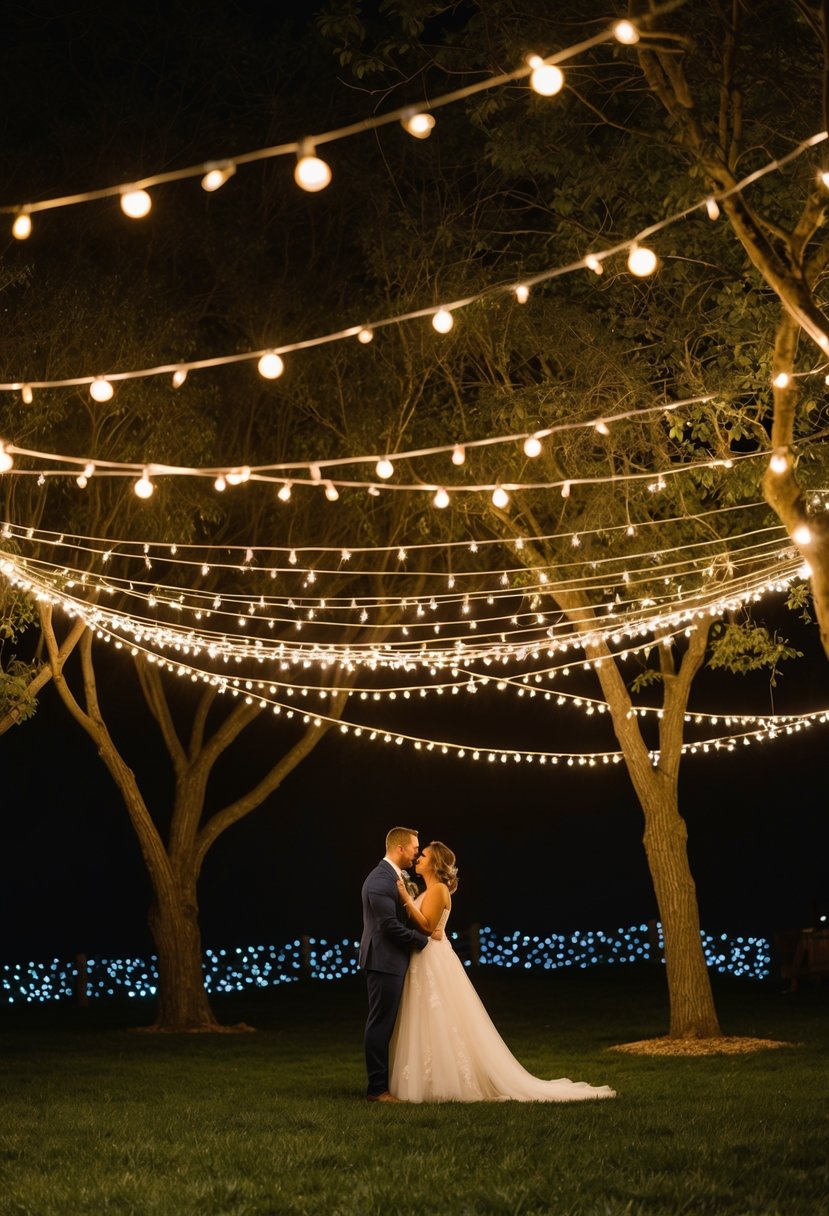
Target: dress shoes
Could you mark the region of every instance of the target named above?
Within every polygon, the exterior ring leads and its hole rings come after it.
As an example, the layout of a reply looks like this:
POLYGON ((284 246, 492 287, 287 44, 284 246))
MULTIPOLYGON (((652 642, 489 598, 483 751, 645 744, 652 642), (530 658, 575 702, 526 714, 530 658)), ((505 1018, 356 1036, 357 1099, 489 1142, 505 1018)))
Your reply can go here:
POLYGON ((404 1103, 404 1100, 400 1099, 393 1095, 388 1090, 378 1095, 367 1094, 367 1100, 371 1102, 392 1103, 404 1103))

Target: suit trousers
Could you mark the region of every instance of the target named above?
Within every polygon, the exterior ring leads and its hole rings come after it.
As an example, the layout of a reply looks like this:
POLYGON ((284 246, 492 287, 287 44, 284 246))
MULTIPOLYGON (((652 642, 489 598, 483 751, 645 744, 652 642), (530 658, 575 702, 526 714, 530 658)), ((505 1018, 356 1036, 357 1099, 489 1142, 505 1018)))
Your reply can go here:
POLYGON ((375 1096, 387 1091, 389 1083, 389 1046, 401 1000, 405 976, 366 969, 368 997, 368 1015, 365 1030, 365 1054, 368 1079, 368 1095, 375 1096))

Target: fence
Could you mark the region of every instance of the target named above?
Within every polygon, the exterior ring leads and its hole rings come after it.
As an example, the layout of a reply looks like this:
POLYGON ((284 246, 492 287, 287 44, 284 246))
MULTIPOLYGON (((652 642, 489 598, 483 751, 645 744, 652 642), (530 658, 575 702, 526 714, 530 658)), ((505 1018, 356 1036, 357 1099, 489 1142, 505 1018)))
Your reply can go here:
MULTIPOLYGON (((470 926, 466 932, 449 934, 457 953, 467 967, 495 967, 528 971, 574 969, 648 962, 663 963, 661 925, 655 921, 624 928, 540 936, 516 932, 501 934, 491 927, 470 926)), ((272 987, 301 980, 333 981, 358 973, 358 943, 352 939, 336 940, 299 936, 280 946, 250 945, 204 951, 205 987, 210 994, 225 994, 272 987)), ((72 961, 54 959, 46 963, 31 962, 5 965, 0 970, 0 1003, 8 1005, 73 999, 85 1005, 88 1000, 119 996, 141 999, 156 995, 158 980, 156 957, 112 959, 79 955, 72 961)), ((764 937, 701 933, 701 940, 710 969, 746 978, 765 979, 770 975, 771 946, 764 937)))

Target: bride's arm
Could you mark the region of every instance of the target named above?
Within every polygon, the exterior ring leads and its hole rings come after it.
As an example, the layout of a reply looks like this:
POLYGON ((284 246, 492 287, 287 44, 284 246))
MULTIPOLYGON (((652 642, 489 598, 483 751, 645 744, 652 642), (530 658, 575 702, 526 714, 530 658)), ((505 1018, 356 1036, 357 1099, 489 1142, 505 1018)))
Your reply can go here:
POLYGON ((407 912, 412 921, 424 932, 431 934, 435 929, 442 913, 449 904, 449 892, 445 884, 438 884, 430 889, 427 893, 419 910, 415 905, 413 898, 404 887, 403 882, 398 882, 398 889, 407 912))

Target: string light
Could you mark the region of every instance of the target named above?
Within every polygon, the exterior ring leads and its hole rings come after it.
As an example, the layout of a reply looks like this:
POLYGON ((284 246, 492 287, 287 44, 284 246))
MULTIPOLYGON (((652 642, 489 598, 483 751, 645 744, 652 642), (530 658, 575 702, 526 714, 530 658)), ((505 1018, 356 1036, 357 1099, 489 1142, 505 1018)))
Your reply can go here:
POLYGON ((450 499, 448 493, 445 488, 440 487, 434 495, 433 504, 437 509, 445 509, 449 504, 450 499))
POLYGON ((532 70, 530 76, 530 86, 538 94, 545 97, 555 95, 562 89, 564 82, 564 76, 560 69, 552 64, 546 64, 537 54, 528 58, 528 64, 532 70))
POLYGON ((602 261, 598 257, 593 254, 588 254, 584 259, 584 264, 597 275, 603 274, 604 268, 602 261))
POLYGON ((222 187, 236 172, 236 165, 231 161, 220 163, 213 163, 206 166, 206 172, 201 181, 202 188, 208 192, 214 192, 222 187))
POLYGON ((491 497, 492 502, 495 507, 501 509, 505 509, 509 503, 509 495, 505 489, 501 486, 496 486, 491 497))
POLYGON ((294 174, 295 182, 305 191, 311 193, 319 192, 329 185, 332 175, 330 167, 325 161, 318 157, 312 143, 305 141, 300 148, 294 174))
POLYGON ((180 388, 185 382, 187 378, 187 369, 183 368, 179 368, 172 374, 172 385, 174 389, 180 388))
POLYGON ((325 496, 328 501, 334 502, 339 499, 339 493, 335 485, 330 481, 325 482, 325 496))
POLYGON ((616 39, 621 43, 625 45, 633 45, 637 43, 640 37, 639 32, 633 23, 628 20, 622 19, 613 24, 613 33, 616 39))
POLYGON ((227 484, 233 486, 237 486, 249 480, 252 472, 248 466, 243 466, 227 472, 226 477, 227 484))
POLYGON ((432 326, 439 334, 446 334, 450 332, 454 325, 454 319, 451 312, 442 308, 435 313, 432 318, 432 326))
POLYGON ((429 137, 435 125, 435 120, 432 114, 425 112, 412 112, 400 118, 401 124, 408 133, 418 139, 422 140, 429 137))
POLYGON ((709 219, 713 221, 718 220, 720 213, 720 209, 717 202, 713 197, 708 197, 705 202, 706 211, 709 219))
POLYGON ((32 404, 33 400, 33 392, 31 386, 28 384, 22 384, 21 396, 24 403, 28 405, 32 404))
POLYGON ((375 471, 378 477, 385 480, 389 479, 394 474, 394 466, 387 456, 377 461, 375 471))
POLYGON ((145 469, 139 479, 134 483, 134 492, 139 498, 146 499, 150 498, 154 491, 154 487, 147 469, 145 469))
POLYGON ((541 442, 536 435, 531 435, 526 438, 523 445, 524 452, 527 457, 533 459, 540 455, 542 448, 541 442))
POLYGON ((464 465, 466 457, 465 452, 465 447, 459 444, 455 444, 452 450, 451 458, 453 465, 459 467, 464 465))
POLYGON ((364 345, 371 343, 375 337, 372 329, 365 327, 358 329, 357 338, 360 343, 364 345))
POLYGON ((17 213, 12 225, 12 233, 15 239, 20 240, 28 239, 32 231, 32 222, 30 214, 27 210, 23 210, 17 213))
POLYGON ((103 403, 113 398, 114 390, 110 381, 104 377, 96 377, 91 383, 89 387, 90 396, 97 402, 103 403))
POLYGON ((812 534, 810 528, 805 524, 801 524, 795 528, 792 534, 792 538, 797 545, 801 547, 805 547, 811 544, 812 540, 812 534))
POLYGON ((651 249, 634 243, 630 248, 627 264, 631 273, 638 277, 645 277, 653 273, 657 267, 657 256, 651 249))
POLYGON ((257 367, 260 375, 266 379, 275 379, 280 377, 284 371, 284 362, 279 354, 272 351, 264 354, 258 361, 257 367))
POLYGON ((6 449, 6 446, 4 442, 0 440, 0 474, 4 473, 11 469, 14 463, 13 458, 6 449))
POLYGON ((286 502, 290 500, 292 491, 290 482, 285 482, 279 490, 277 496, 281 501, 286 502))
POLYGON ((121 195, 120 203, 123 213, 130 218, 137 219, 148 215, 152 207, 152 201, 148 192, 143 189, 132 189, 124 191, 121 195))
POLYGON ((791 375, 785 371, 780 371, 773 379, 772 383, 774 387, 781 389, 787 388, 791 382, 791 375))
POLYGON ((514 289, 515 298, 520 305, 526 303, 529 297, 529 287, 524 284, 519 284, 514 289))
POLYGON ((788 450, 784 448, 779 448, 774 451, 769 462, 769 467, 773 473, 780 475, 786 472, 789 466, 788 450))

